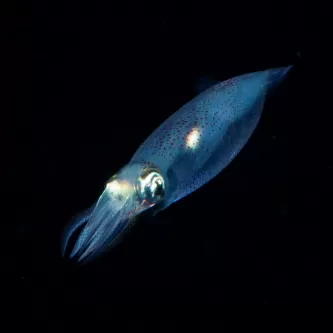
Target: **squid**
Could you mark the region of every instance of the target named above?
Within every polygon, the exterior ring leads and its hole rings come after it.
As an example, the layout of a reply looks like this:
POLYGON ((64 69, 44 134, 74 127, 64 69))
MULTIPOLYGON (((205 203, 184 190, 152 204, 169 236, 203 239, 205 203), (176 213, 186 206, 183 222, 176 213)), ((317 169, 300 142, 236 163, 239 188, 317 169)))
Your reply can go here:
POLYGON ((210 86, 174 113, 151 134, 138 149, 129 162, 108 180, 104 190, 95 204, 76 218, 64 231, 62 242, 62 252, 64 256, 69 250, 69 240, 74 237, 74 244, 68 256, 82 263, 92 260, 112 247, 144 211, 153 210, 154 215, 202 186, 221 172, 235 157, 249 140, 259 121, 267 94, 281 82, 292 66, 287 66, 241 75, 210 86))

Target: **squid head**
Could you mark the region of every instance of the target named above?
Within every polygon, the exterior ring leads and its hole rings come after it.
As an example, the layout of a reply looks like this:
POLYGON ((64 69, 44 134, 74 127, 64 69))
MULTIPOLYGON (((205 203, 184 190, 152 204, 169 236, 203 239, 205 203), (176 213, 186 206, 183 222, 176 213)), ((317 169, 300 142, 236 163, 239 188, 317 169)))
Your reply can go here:
POLYGON ((64 254, 70 238, 76 230, 84 225, 84 227, 70 255, 71 258, 78 256, 79 262, 87 258, 92 259, 98 250, 98 253, 115 243, 125 230, 136 220, 136 216, 148 209, 163 202, 165 191, 165 181, 158 168, 150 163, 129 163, 113 176, 108 181, 104 190, 96 204, 74 221, 68 228, 65 233, 62 246, 64 254))

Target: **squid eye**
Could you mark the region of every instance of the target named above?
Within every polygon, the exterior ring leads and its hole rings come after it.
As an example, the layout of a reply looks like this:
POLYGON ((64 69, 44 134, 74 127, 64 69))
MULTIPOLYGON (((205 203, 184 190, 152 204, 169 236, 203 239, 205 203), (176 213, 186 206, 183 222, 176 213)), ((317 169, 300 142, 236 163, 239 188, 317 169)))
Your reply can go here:
POLYGON ((163 200, 165 192, 165 183, 163 178, 161 174, 157 170, 151 169, 145 169, 138 179, 136 186, 136 188, 140 201, 147 201, 150 206, 154 205, 158 203, 163 200))

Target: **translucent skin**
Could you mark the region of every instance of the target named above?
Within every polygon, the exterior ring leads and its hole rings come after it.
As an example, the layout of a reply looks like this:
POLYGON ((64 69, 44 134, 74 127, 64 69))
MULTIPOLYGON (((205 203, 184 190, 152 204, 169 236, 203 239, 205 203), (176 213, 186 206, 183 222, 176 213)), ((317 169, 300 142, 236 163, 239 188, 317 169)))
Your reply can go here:
POLYGON ((92 259, 108 247, 114 245, 126 228, 138 214, 157 205, 141 198, 137 190, 137 181, 144 171, 154 166, 165 182, 165 193, 159 206, 159 210, 164 209, 174 202, 182 198, 201 187, 224 169, 240 151, 249 139, 258 124, 266 97, 270 89, 278 84, 285 77, 291 66, 242 75, 216 84, 202 93, 186 104, 159 126, 144 142, 135 153, 130 162, 116 174, 116 181, 109 182, 95 206, 73 222, 65 231, 62 245, 63 255, 67 249, 69 240, 77 229, 84 226, 76 241, 70 257, 78 256, 78 261, 86 261, 92 259))
POLYGON ((290 66, 242 75, 216 84, 193 99, 172 115, 153 132, 139 148, 132 158, 131 162, 148 161, 157 165, 168 178, 169 188, 165 201, 165 207, 191 193, 206 183, 218 174, 228 165, 244 146, 252 134, 259 121, 268 90, 278 84, 292 66, 290 66))

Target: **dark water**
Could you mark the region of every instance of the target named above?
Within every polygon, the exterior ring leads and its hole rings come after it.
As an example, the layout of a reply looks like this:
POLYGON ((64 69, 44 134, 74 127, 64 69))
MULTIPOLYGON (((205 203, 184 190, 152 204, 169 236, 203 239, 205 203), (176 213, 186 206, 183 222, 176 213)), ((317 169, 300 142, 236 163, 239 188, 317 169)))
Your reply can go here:
POLYGON ((76 305, 89 307, 99 315, 108 305, 157 303, 216 304, 330 303, 329 289, 330 263, 327 258, 331 237, 325 225, 331 217, 325 201, 332 197, 330 187, 331 163, 327 160, 316 164, 317 156, 328 141, 320 139, 326 125, 319 131, 316 115, 323 107, 314 96, 322 88, 315 84, 309 87, 309 76, 317 80, 322 63, 310 63, 314 52, 302 32, 302 17, 296 15, 293 8, 270 10, 263 8, 248 15, 238 13, 236 6, 219 14, 217 10, 202 8, 190 10, 161 7, 159 13, 126 13, 117 12, 112 6, 102 2, 85 4, 69 1, 64 5, 38 4, 32 9, 25 9, 27 16, 22 16, 16 38, 17 57, 13 60, 8 50, 8 59, 16 66, 17 80, 5 90, 15 99, 15 112, 7 132, 14 148, 8 149, 10 176, 3 175, 8 186, 7 194, 16 202, 10 207, 12 219, 4 220, 6 249, 2 254, 4 276, 9 276, 13 290, 25 289, 19 296, 33 311, 43 316, 56 303, 66 313, 76 305), (159 124, 195 95, 194 86, 202 76, 207 75, 223 80, 242 73, 295 64, 287 78, 266 103, 261 121, 252 138, 232 164, 206 186, 152 218, 143 218, 112 252, 88 266, 76 267, 60 256, 60 237, 62 229, 76 213, 89 207, 99 196, 107 179, 128 162, 138 146, 159 124))

